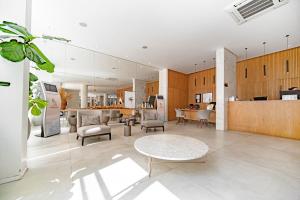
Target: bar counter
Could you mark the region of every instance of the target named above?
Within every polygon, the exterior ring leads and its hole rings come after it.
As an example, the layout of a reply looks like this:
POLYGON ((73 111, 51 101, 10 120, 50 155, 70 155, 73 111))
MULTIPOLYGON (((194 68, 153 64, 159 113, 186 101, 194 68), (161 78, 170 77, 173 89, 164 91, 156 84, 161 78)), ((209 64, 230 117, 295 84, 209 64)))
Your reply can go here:
POLYGON ((300 139, 300 100, 292 100, 288 101, 276 100, 270 100, 266 101, 236 101, 228 103, 228 129, 230 130, 250 132, 262 134, 282 137, 294 139, 300 139))

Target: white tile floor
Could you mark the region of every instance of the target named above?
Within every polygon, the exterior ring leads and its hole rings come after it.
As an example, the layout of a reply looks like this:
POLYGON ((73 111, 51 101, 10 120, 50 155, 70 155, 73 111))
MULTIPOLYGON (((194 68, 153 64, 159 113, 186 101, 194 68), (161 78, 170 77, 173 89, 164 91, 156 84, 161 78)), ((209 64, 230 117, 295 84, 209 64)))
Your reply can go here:
MULTIPOLYGON (((0 185, 0 200, 51 199, 63 200, 80 199, 88 200, 95 199, 122 199, 126 200, 137 199, 143 200, 148 199, 154 200, 159 199, 167 200, 172 199, 203 199, 258 200, 262 199, 275 200, 279 199, 286 200, 300 200, 300 141, 244 133, 216 131, 213 127, 199 129, 195 124, 181 125, 169 124, 165 134, 181 134, 197 138, 208 144, 210 148, 206 163, 157 163, 153 165, 153 176, 149 179, 147 175, 147 159, 135 151, 133 145, 135 139, 147 134, 140 131, 139 125, 133 128, 132 137, 124 137, 122 126, 112 128, 112 141, 106 140, 106 136, 86 139, 86 146, 81 147, 80 142, 76 140, 76 135, 67 133, 47 138, 40 138, 32 135, 28 142, 28 171, 22 180, 0 185)), ((147 133, 150 134, 162 134, 161 131, 147 133)))

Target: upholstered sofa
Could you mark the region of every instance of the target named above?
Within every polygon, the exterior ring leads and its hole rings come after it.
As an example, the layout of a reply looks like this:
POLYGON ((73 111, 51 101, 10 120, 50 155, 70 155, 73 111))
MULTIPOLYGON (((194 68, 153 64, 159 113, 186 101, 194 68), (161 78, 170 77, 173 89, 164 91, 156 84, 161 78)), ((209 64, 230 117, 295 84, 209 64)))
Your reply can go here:
POLYGON ((157 110, 151 109, 144 109, 142 110, 141 111, 141 129, 146 128, 146 134, 148 130, 148 129, 153 128, 155 131, 156 129, 157 128, 162 128, 164 132, 164 122, 158 119, 158 117, 157 110))
POLYGON ((82 140, 82 147, 84 144, 84 139, 88 137, 98 136, 103 135, 107 135, 109 136, 109 140, 111 140, 111 130, 110 126, 103 124, 103 114, 101 110, 78 110, 77 113, 77 141, 81 136, 82 140))
MULTIPOLYGON (((101 123, 106 124, 111 124, 120 123, 121 120, 123 115, 121 114, 119 110, 113 109, 103 109, 99 110, 96 110, 102 112, 101 115, 101 123)), ((72 111, 68 111, 68 121, 70 128, 70 132, 76 132, 77 122, 77 111, 72 111), (74 117, 76 118, 74 122, 74 117), (75 114, 73 113, 75 112, 75 114)), ((90 110, 85 110, 88 111, 92 111, 90 110)))

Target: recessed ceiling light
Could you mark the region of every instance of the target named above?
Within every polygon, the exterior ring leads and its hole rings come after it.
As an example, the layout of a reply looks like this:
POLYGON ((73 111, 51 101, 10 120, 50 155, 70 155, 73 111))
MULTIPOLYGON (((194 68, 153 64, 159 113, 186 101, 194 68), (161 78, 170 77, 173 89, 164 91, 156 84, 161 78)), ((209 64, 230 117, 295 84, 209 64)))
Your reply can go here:
POLYGON ((113 81, 117 81, 119 79, 112 77, 108 77, 104 79, 106 80, 113 81))
POLYGON ((145 45, 141 47, 144 49, 147 49, 149 47, 145 45))
POLYGON ((82 27, 87 27, 87 23, 83 22, 81 22, 78 24, 82 27))
POLYGON ((75 61, 76 59, 72 57, 71 56, 70 60, 75 61))

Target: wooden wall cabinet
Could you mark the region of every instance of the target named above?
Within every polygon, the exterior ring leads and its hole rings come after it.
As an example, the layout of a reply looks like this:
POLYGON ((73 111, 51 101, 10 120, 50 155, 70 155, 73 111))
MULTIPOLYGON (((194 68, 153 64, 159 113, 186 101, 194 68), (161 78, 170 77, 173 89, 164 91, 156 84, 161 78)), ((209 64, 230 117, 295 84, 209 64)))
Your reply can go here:
POLYGON ((256 96, 267 96, 271 100, 275 100, 280 99, 280 90, 287 90, 291 87, 300 87, 300 47, 295 48, 273 53, 267 55, 249 59, 237 63, 237 71, 236 75, 237 85, 237 95, 240 100, 252 100, 256 96))
POLYGON ((155 95, 159 94, 159 81, 152 81, 154 82, 150 82, 146 83, 145 93, 146 95, 146 99, 149 96, 157 96, 155 95))
POLYGON ((176 119, 175 108, 184 108, 187 106, 188 102, 188 86, 190 83, 188 79, 188 75, 178 72, 169 69, 168 74, 168 120, 174 120, 176 119))
POLYGON ((213 101, 215 101, 216 97, 216 74, 215 67, 213 67, 213 68, 201 71, 196 72, 191 74, 188 74, 188 104, 199 104, 201 108, 205 108, 207 104, 200 103, 200 104, 195 102, 195 95, 201 93, 213 93, 213 101), (196 80, 196 85, 195 82, 195 78, 196 80))
POLYGON ((119 98, 121 98, 124 104, 125 92, 126 91, 132 91, 133 89, 133 87, 132 86, 128 86, 126 87, 117 89, 116 92, 116 94, 119 102, 119 98))

